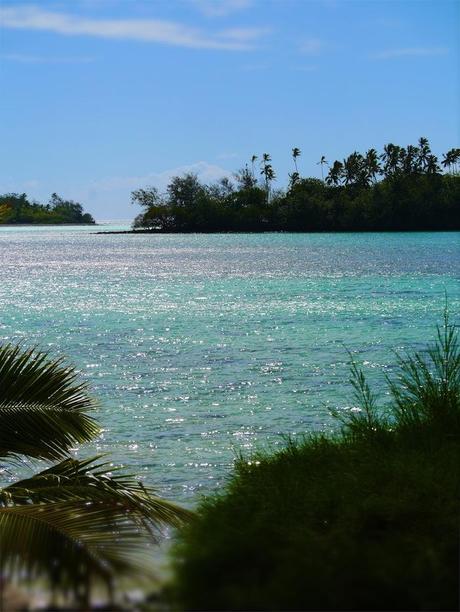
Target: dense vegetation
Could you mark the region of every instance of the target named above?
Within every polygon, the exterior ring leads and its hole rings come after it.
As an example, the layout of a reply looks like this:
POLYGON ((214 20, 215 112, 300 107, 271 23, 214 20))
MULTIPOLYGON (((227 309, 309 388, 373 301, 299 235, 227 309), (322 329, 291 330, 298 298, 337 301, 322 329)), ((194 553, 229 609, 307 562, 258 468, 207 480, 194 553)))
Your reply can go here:
POLYGON ((460 353, 455 329, 447 323, 438 332, 437 343, 426 352, 400 360, 400 376, 389 383, 390 401, 385 410, 379 409, 360 369, 353 363, 351 379, 359 412, 351 409, 339 436, 316 435, 288 443, 285 449, 273 455, 264 453, 237 461, 235 472, 224 491, 201 502, 197 519, 186 528, 176 552, 175 604, 189 610, 458 610, 459 601, 460 413, 460 353))
POLYGON ((101 430, 87 412, 95 408, 95 402, 88 393, 86 385, 78 382, 75 370, 41 352, 5 344, 0 351, 0 609, 14 609, 4 598, 4 581, 30 587, 33 581, 39 580, 42 588, 48 585, 54 596, 58 595, 75 609, 89 609, 92 590, 95 586, 106 585, 113 596, 117 578, 134 576, 137 582, 144 577, 152 577, 151 546, 156 540, 160 526, 179 524, 190 517, 190 512, 156 496, 154 491, 113 466, 109 461, 98 456, 84 459, 74 459, 70 453, 76 445, 93 439, 101 430), (54 462, 41 472, 11 483, 11 468, 26 459, 54 462))
POLYGON ((88 213, 84 213, 82 205, 71 200, 64 200, 55 193, 53 193, 48 204, 41 204, 34 201, 30 201, 25 193, 22 194, 10 193, 8 194, 0 195, 0 224, 72 224, 76 223, 89 224, 94 224, 96 220, 88 213))
POLYGON ((251 167, 247 166, 234 175, 234 182, 226 178, 213 185, 203 185, 193 173, 173 178, 162 195, 154 186, 132 192, 132 201, 145 209, 135 220, 134 227, 163 232, 268 231, 386 231, 409 230, 460 230, 460 177, 458 173, 460 149, 452 149, 444 155, 440 165, 426 138, 420 138, 417 146, 410 145, 405 148, 388 143, 380 156, 375 149, 370 149, 365 155, 355 152, 342 161, 335 161, 330 165, 323 155, 319 162, 323 176, 325 167, 330 168, 324 179, 302 178, 298 170, 299 148, 293 148, 292 153, 294 165, 287 190, 273 190, 276 177, 269 154, 264 154, 259 165, 257 155, 251 158, 251 167), (446 173, 441 174, 441 165, 446 173))

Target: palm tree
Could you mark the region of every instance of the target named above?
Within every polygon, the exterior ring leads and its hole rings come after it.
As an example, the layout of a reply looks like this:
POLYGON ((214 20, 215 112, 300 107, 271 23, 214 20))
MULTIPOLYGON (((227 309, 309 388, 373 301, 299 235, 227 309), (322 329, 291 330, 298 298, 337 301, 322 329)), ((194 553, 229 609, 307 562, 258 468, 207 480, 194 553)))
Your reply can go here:
POLYGON ((448 151, 448 152, 443 154, 443 161, 442 159, 441 164, 449 173, 453 163, 453 157, 452 153, 453 149, 448 151))
POLYGON ((338 186, 343 177, 344 168, 342 162, 336 160, 330 169, 328 174, 326 178, 326 184, 331 185, 338 186))
POLYGON ((294 163, 295 169, 295 171, 298 175, 297 159, 301 154, 301 152, 299 148, 295 147, 292 150, 292 155, 294 163))
POLYGON ((153 490, 136 481, 131 475, 123 474, 98 456, 79 460, 70 457, 69 452, 74 446, 93 439, 100 431, 95 421, 87 412, 95 408, 95 403, 89 394, 86 385, 78 382, 76 371, 59 360, 53 360, 45 353, 10 345, 0 346, 0 460, 5 470, 8 460, 13 466, 23 456, 57 463, 36 474, 0 488, 0 580, 12 582, 47 579, 52 591, 71 592, 74 604, 81 608, 89 608, 92 586, 103 582, 111 592, 116 577, 150 575, 149 546, 156 540, 162 526, 177 526, 190 517, 189 512, 156 496, 153 490))
POLYGON ((405 175, 408 175, 416 173, 420 170, 420 152, 419 148, 409 144, 405 150, 404 158, 402 162, 402 169, 405 175))
POLYGON ((328 165, 328 161, 326 159, 324 155, 322 155, 319 162, 316 164, 321 166, 321 172, 323 183, 324 181, 324 174, 323 167, 324 165, 328 165))
POLYGON ((426 170, 426 167, 428 162, 428 158, 431 153, 431 149, 430 148, 428 139, 424 137, 420 137, 418 142, 419 146, 419 153, 418 158, 419 164, 422 170, 426 170))
POLYGON ((257 155, 252 155, 251 159, 252 173, 253 178, 255 181, 255 172, 254 165, 256 160, 258 159, 257 155))
POLYGON ((375 183, 377 175, 381 172, 381 168, 379 164, 377 151, 373 148, 368 150, 364 159, 364 166, 367 177, 367 179, 375 183))
POLYGON ((443 155, 444 159, 441 163, 443 167, 448 169, 448 172, 450 172, 452 167, 454 168, 454 172, 457 173, 457 164, 460 159, 460 148, 453 148, 443 155))
POLYGON ((384 146, 384 152, 381 156, 382 161, 384 162, 383 169, 385 177, 389 177, 394 176, 399 174, 401 170, 401 163, 404 158, 405 152, 400 146, 390 143, 384 146))
POLYGON ((427 174, 439 174, 440 172, 440 168, 438 164, 438 160, 437 156, 433 154, 429 154, 427 157, 426 161, 425 170, 427 174))
POLYGON ((364 159, 362 155, 355 151, 350 155, 343 161, 343 169, 344 175, 345 185, 350 185, 364 182, 365 177, 363 173, 364 165, 364 159))
POLYGON ((264 176, 266 190, 267 196, 267 203, 270 195, 270 182, 276 179, 276 175, 271 164, 271 156, 267 153, 263 153, 261 164, 262 168, 260 174, 264 176))

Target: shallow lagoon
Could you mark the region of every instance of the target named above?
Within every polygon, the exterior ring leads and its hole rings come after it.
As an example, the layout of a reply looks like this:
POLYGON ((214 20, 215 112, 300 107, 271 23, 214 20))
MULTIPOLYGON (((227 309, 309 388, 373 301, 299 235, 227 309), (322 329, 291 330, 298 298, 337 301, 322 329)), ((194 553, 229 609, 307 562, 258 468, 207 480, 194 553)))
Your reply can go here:
MULTIPOLYGON (((0 227, 0 340, 36 345, 67 356, 89 381, 100 403, 97 416, 105 431, 97 443, 77 453, 110 452, 115 462, 125 464, 171 498, 192 503, 197 493, 209 491, 225 479, 236 453, 283 443, 283 436, 335 427, 328 409, 351 407, 346 348, 356 353, 369 376, 383 392, 384 372, 390 372, 396 360, 393 351, 425 346, 441 318, 446 290, 452 314, 459 313, 460 233, 128 235, 95 235, 102 228, 72 226, 68 227, 0 227)), ((107 230, 124 229, 123 222, 106 226, 107 230)))

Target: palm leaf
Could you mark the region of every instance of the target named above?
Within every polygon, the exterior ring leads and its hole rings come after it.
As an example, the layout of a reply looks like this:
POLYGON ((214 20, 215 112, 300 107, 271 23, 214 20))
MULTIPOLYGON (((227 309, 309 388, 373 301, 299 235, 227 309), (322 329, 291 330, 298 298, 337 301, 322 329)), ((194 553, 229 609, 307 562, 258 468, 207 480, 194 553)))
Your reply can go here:
POLYGON ((87 385, 76 382, 77 373, 74 368, 65 366, 62 359, 51 359, 47 353, 8 344, 0 347, 0 456, 24 454, 34 457, 48 459, 62 458, 69 449, 76 444, 88 441, 95 437, 99 430, 93 419, 83 412, 95 408, 95 403, 87 391, 87 385))
POLYGON ((64 501, 81 500, 99 502, 110 501, 121 506, 126 511, 141 518, 144 525, 156 529, 159 525, 179 526, 193 516, 191 512, 157 496, 152 488, 146 487, 131 475, 122 473, 119 468, 111 466, 108 462, 99 462, 100 456, 81 460, 69 458, 30 478, 19 481, 0 490, 0 505, 48 503, 64 501))
POLYGON ((48 353, 32 349, 23 349, 19 346, 8 344, 0 347, 0 402, 13 402, 44 403, 58 406, 63 409, 74 411, 88 410, 94 408, 95 403, 87 391, 87 383, 75 383, 78 375, 74 367, 65 366, 62 358, 51 359, 48 353))
POLYGON ((75 590, 95 579, 109 583, 114 576, 152 576, 150 548, 154 541, 161 525, 178 526, 191 518, 192 513, 156 496, 153 490, 144 486, 136 480, 94 457, 80 461, 70 458, 38 474, 8 486, 0 491, 0 571, 7 577, 13 579, 26 576, 28 581, 39 577, 46 578, 62 590, 67 588, 75 590))
POLYGON ((24 578, 28 581, 40 577, 47 577, 52 583, 59 584, 60 589, 75 588, 88 582, 91 577, 109 581, 112 576, 147 574, 152 572, 147 554, 150 534, 121 507, 111 501, 90 502, 82 500, 74 500, 45 504, 15 505, 0 508, 0 568, 3 576, 10 579, 24 578))
POLYGON ((60 459, 76 444, 88 441, 95 437, 100 429, 94 420, 86 414, 75 410, 71 411, 52 404, 27 403, 23 401, 18 402, 0 403, 0 457, 22 454, 37 458, 48 459, 60 459))

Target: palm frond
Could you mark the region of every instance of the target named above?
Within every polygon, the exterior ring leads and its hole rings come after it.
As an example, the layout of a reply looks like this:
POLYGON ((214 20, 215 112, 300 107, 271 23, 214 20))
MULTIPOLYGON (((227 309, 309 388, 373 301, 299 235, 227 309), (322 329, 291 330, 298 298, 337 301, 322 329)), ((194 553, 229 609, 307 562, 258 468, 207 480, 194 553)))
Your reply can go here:
POLYGON ((120 506, 112 502, 73 500, 44 504, 15 505, 0 508, 0 567, 2 575, 13 580, 20 576, 28 581, 35 578, 47 578, 62 589, 75 588, 88 582, 91 577, 109 581, 112 576, 133 575, 152 573, 148 558, 150 534, 120 506))
POLYGON ((50 503, 65 501, 91 500, 93 502, 111 502, 118 505, 133 516, 135 515, 142 519, 144 526, 154 529, 161 525, 179 526, 193 516, 191 512, 157 496, 154 489, 145 486, 130 474, 122 473, 119 467, 114 467, 107 462, 100 462, 101 455, 83 460, 69 458, 27 479, 19 481, 0 490, 0 505, 50 503))
POLYGON ((99 433, 100 429, 94 420, 89 416, 78 410, 69 410, 53 404, 41 403, 31 403, 23 401, 0 402, 0 457, 12 456, 22 454, 32 457, 46 459, 60 459, 76 444, 91 440, 99 433))
POLYGON ((0 347, 0 402, 5 403, 16 402, 41 403, 58 406, 64 410, 75 411, 88 410, 94 408, 95 402, 88 393, 86 383, 76 383, 77 374, 75 368, 65 365, 62 358, 52 359, 48 353, 31 348, 24 349, 17 345, 7 344, 0 347))
POLYGON ((0 491, 0 573, 14 580, 20 577, 28 579, 45 578, 61 590, 70 589, 76 592, 95 580, 104 581, 108 586, 115 576, 153 576, 151 547, 156 541, 161 526, 179 526, 193 516, 191 512, 156 496, 152 488, 145 487, 131 476, 94 457, 80 461, 70 458, 32 477, 12 484, 0 491))
POLYGON ((0 456, 11 456, 25 454, 32 457, 48 459, 60 459, 75 444, 89 441, 97 435, 99 430, 93 419, 84 412, 95 407, 95 402, 88 393, 86 383, 76 383, 77 372, 74 368, 65 366, 62 359, 51 359, 48 353, 7 344, 0 347, 0 456))

